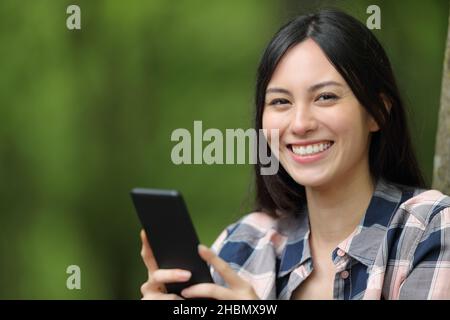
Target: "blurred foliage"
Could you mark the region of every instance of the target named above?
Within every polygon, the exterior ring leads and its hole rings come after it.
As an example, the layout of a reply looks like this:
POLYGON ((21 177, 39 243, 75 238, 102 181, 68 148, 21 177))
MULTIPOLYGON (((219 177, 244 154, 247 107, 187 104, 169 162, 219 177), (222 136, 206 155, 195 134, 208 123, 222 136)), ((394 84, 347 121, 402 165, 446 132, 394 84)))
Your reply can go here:
POLYGON ((0 298, 83 299, 140 298, 139 286, 147 276, 140 258, 139 225, 128 194, 134 186, 179 189, 184 195, 202 242, 209 246, 223 228, 251 209, 251 167, 247 165, 173 165, 170 159, 172 131, 177 128, 193 129, 193 120, 203 120, 203 128, 249 128, 251 123, 255 71, 264 46, 284 21, 300 13, 328 5, 341 7, 363 21, 367 19, 366 9, 369 4, 378 4, 382 11, 382 29, 374 31, 385 46, 396 71, 400 86, 411 109, 413 135, 421 163, 429 179, 431 175, 444 46, 446 37, 448 0, 418 1, 211 1, 185 0, 173 2, 160 0, 142 1, 97 1, 3 0, 0 4, 1 75, 0 80, 0 224, 3 228, 0 237, 0 298), (70 3, 81 6, 81 31, 66 29, 66 8, 70 3), (72 264, 80 265, 82 274, 82 290, 68 290, 66 268, 72 264))

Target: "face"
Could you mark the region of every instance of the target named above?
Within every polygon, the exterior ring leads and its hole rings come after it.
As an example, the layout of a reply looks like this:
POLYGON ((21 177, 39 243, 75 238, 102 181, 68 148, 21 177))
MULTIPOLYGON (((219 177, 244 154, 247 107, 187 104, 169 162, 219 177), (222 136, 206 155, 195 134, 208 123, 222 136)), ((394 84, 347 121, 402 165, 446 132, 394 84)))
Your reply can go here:
MULTIPOLYGON (((306 187, 318 187, 325 186, 346 178, 353 174, 360 174, 369 171, 368 162, 368 153, 370 138, 370 133, 379 129, 376 123, 360 104, 345 81, 329 61, 319 46, 310 38, 293 47, 286 53, 278 65, 267 87, 263 115, 263 129, 279 129, 279 161, 285 169, 296 182, 306 187)), ((269 143, 271 138, 267 136, 269 143)))

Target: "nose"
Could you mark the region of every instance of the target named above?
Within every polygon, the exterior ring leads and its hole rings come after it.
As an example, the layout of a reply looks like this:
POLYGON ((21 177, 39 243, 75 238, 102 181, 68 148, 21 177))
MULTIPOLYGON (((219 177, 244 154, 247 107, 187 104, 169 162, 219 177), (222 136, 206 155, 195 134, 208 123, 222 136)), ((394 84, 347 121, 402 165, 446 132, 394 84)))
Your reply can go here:
POLYGON ((309 106, 305 105, 297 105, 296 107, 295 114, 291 121, 291 129, 293 133, 300 136, 307 135, 310 131, 314 131, 317 127, 317 121, 314 116, 313 112, 311 111, 309 106))

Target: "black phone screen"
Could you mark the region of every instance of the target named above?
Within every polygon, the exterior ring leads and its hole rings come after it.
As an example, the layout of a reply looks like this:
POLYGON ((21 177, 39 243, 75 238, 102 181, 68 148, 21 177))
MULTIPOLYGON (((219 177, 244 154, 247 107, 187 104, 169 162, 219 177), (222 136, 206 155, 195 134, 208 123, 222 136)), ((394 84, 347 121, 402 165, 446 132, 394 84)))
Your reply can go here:
POLYGON ((148 240, 158 265, 159 269, 170 269, 177 268, 189 270, 192 274, 191 278, 187 282, 179 283, 166 284, 168 293, 180 294, 181 290, 187 287, 198 283, 213 282, 208 265, 201 258, 198 254, 197 248, 199 241, 188 211, 182 196, 178 191, 174 190, 146 189, 133 189, 131 192, 133 202, 141 223, 147 235, 148 240))

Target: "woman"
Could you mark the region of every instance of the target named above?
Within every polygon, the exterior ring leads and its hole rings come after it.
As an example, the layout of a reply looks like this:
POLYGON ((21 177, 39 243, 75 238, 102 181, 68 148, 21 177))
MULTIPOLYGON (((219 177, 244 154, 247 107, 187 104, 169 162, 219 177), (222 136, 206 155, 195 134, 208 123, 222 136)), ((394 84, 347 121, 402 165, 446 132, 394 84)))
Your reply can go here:
POLYGON ((184 290, 180 296, 165 294, 164 283, 186 281, 191 273, 181 270, 158 270, 144 233, 142 255, 149 271, 149 280, 140 288, 145 299, 176 299, 205 297, 223 299, 450 299, 450 198, 435 190, 427 190, 413 151, 404 109, 388 58, 380 44, 365 26, 345 13, 327 10, 297 18, 281 28, 268 45, 259 66, 256 90, 256 129, 279 129, 279 150, 275 151, 281 165, 278 174, 271 176, 259 175, 261 164, 255 165, 257 211, 247 215, 224 230, 213 245, 213 251, 200 245, 199 254, 212 268, 214 284, 198 284, 184 290))

